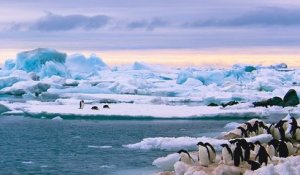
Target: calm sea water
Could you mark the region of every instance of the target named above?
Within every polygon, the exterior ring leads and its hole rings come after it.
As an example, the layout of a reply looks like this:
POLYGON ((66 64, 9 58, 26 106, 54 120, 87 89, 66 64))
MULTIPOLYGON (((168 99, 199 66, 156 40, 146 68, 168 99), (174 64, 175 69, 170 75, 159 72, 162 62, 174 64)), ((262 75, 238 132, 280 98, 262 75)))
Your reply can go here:
MULTIPOLYGON (((117 120, 113 121, 105 120, 66 120, 58 121, 46 119, 37 119, 20 116, 0 116, 0 174, 101 174, 105 175, 128 174, 132 175, 151 174, 157 171, 155 167, 151 165, 154 159, 166 155, 171 152, 160 150, 137 150, 125 148, 121 145, 136 143, 147 137, 170 137, 189 136, 193 137, 206 136, 218 136, 227 122, 232 122, 232 120, 131 120, 117 120)), ((242 122, 245 120, 235 120, 235 122, 242 122)))

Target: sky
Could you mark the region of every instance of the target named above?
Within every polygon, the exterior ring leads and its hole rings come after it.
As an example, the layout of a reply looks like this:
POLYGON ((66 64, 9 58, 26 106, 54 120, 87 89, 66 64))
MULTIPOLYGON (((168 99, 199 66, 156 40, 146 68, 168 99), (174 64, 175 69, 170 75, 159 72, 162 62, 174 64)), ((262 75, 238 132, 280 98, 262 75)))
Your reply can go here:
POLYGON ((68 0, 64 1, 58 0, 0 0, 0 64, 7 58, 14 58, 17 52, 39 48, 53 48, 69 54, 76 53, 83 53, 87 55, 95 53, 110 64, 120 64, 138 61, 153 63, 186 65, 209 64, 231 65, 236 63, 271 64, 285 62, 292 66, 300 66, 300 1, 292 0, 254 0, 250 1, 232 0, 108 0, 68 0))

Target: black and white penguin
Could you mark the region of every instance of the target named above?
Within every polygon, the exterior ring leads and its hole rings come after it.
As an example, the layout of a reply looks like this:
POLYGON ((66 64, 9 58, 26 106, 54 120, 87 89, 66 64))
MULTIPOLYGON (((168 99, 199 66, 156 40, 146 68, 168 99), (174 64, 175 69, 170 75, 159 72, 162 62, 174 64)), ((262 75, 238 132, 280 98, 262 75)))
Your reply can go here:
POLYGON ((242 127, 240 126, 236 128, 240 130, 241 130, 241 137, 243 138, 248 137, 247 131, 242 127))
POLYGON ((231 139, 233 140, 229 140, 230 145, 230 149, 233 150, 235 150, 236 146, 236 142, 237 143, 239 139, 231 139))
POLYGON ((83 109, 84 107, 84 100, 81 100, 79 103, 79 109, 83 109))
POLYGON ((287 139, 286 139, 282 141, 286 142, 285 143, 288 149, 289 155, 290 156, 294 154, 295 152, 294 147, 291 141, 287 139))
POLYGON ((210 155, 209 150, 206 145, 202 142, 198 142, 198 144, 197 145, 199 150, 198 151, 198 156, 199 164, 203 166, 208 166, 210 163, 210 155))
POLYGON ((96 106, 94 106, 90 109, 94 110, 98 110, 100 109, 96 106))
POLYGON ((273 123, 268 127, 267 132, 267 133, 272 135, 273 137, 274 133, 275 123, 273 123))
POLYGON ((182 149, 177 152, 180 156, 180 160, 178 161, 181 161, 189 165, 193 165, 191 164, 195 163, 194 159, 192 158, 188 151, 182 149))
POLYGON ((107 105, 103 105, 104 110, 105 109, 109 109, 110 108, 109 105, 105 104, 107 105))
POLYGON ((248 142, 244 139, 240 139, 240 141, 239 141, 241 146, 243 150, 244 155, 243 156, 245 161, 249 160, 250 158, 250 148, 248 142))
POLYGON ((277 124, 274 128, 273 137, 278 140, 285 139, 285 132, 283 128, 281 127, 283 126, 278 125, 277 127, 277 124))
POLYGON ((260 163, 256 162, 257 161, 248 160, 247 163, 251 166, 251 170, 254 171, 260 168, 261 167, 260 163))
POLYGON ((293 139, 298 140, 296 141, 300 141, 300 126, 298 126, 297 120, 294 118, 292 118, 292 122, 289 124, 291 124, 291 128, 290 133, 293 139))
POLYGON ((289 153, 288 148, 286 144, 283 140, 280 140, 279 143, 277 151, 278 151, 278 156, 281 157, 285 158, 288 157, 289 153))
POLYGON ((257 154, 255 158, 255 161, 258 157, 258 162, 262 165, 264 162, 265 164, 266 166, 268 162, 268 158, 270 158, 270 160, 272 160, 271 158, 264 147, 260 144, 259 144, 260 146, 257 154))
POLYGON ((216 160, 216 152, 214 148, 210 143, 206 142, 205 144, 209 151, 210 155, 210 160, 211 162, 215 162, 216 160))
POLYGON ((254 131, 252 126, 251 123, 247 122, 244 124, 246 125, 246 129, 248 136, 252 137, 256 135, 255 131, 254 131))
POLYGON ((243 160, 243 153, 242 148, 239 142, 237 142, 236 145, 236 147, 233 153, 234 161, 234 165, 238 167, 243 160))
POLYGON ((221 144, 222 150, 222 154, 221 152, 222 156, 222 160, 225 165, 228 165, 233 159, 233 155, 232 151, 229 146, 228 144, 221 144))
POLYGON ((271 158, 274 156, 278 155, 277 154, 276 150, 277 150, 279 143, 279 141, 275 139, 272 139, 272 140, 268 142, 268 144, 266 148, 267 152, 271 158))
POLYGON ((258 124, 258 133, 257 131, 258 135, 263 134, 265 134, 267 131, 267 126, 263 123, 265 122, 259 121, 258 124))

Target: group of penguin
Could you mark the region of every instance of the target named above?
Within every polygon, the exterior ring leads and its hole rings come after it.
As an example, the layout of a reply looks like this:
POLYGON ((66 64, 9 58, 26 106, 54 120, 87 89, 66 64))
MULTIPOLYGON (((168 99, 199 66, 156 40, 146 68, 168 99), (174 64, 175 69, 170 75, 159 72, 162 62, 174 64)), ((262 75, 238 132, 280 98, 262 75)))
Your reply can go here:
MULTIPOLYGON (((291 155, 295 154, 296 151, 291 141, 287 137, 288 134, 292 140, 296 141, 300 141, 300 128, 295 118, 292 117, 288 120, 280 120, 278 123, 267 126, 264 122, 257 120, 252 120, 252 122, 247 122, 236 128, 241 130, 241 138, 231 139, 228 144, 221 144, 222 149, 221 153, 221 157, 223 164, 228 165, 232 164, 237 167, 240 166, 243 161, 248 163, 251 167, 251 170, 255 170, 259 168, 263 165, 267 165, 268 161, 272 161, 273 156, 281 157, 285 158, 291 155), (264 133, 272 134, 273 139, 266 144, 262 144, 258 141, 254 142, 254 143, 246 141, 245 137, 253 136, 258 135, 264 133), (291 120, 291 123, 287 122, 291 120)), ((213 146, 209 143, 200 142, 197 144, 198 148, 198 163, 203 166, 207 166, 212 163, 216 162, 216 152, 213 146)), ((189 153, 189 152, 183 149, 177 152, 180 156, 180 161, 190 165, 196 163, 196 162, 189 153)))
MULTIPOLYGON (((84 100, 81 100, 79 103, 79 109, 83 109, 85 104, 84 100)), ((109 109, 110 108, 109 105, 105 104, 107 105, 103 105, 104 110, 105 109, 109 109)), ((96 106, 92 106, 91 109, 94 110, 98 110, 100 109, 96 106)))
POLYGON ((280 140, 285 140, 288 138, 292 139, 296 141, 300 141, 300 127, 298 124, 297 120, 293 117, 289 117, 289 119, 283 120, 281 120, 277 123, 273 123, 268 126, 262 121, 256 120, 252 120, 255 122, 253 123, 247 122, 236 128, 241 131, 240 132, 240 137, 243 138, 251 137, 262 134, 271 134, 275 139, 280 140))

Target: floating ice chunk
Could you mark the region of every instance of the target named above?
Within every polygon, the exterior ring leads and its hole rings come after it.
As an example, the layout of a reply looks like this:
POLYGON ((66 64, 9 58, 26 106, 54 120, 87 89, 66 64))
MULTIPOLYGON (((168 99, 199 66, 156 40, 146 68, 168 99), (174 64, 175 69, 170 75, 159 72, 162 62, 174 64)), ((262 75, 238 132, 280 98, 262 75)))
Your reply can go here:
MULTIPOLYGON (((134 144, 122 145, 125 147, 133 149, 146 149, 144 150, 151 149, 171 150, 178 150, 184 148, 190 150, 196 150, 197 148, 196 144, 201 141, 205 143, 206 142, 208 142, 215 146, 218 146, 224 143, 228 143, 228 141, 226 140, 222 140, 203 136, 203 137, 196 138, 192 137, 162 137, 146 138, 144 139, 140 142, 134 144)), ((216 148, 219 149, 220 147, 216 148)))
POLYGON ((112 146, 102 146, 92 145, 88 145, 88 148, 94 148, 107 149, 112 148, 112 146))
POLYGON ((4 113, 5 112, 11 111, 8 107, 3 104, 0 103, 0 114, 4 113))
POLYGON ((173 170, 174 169, 174 165, 178 160, 179 162, 180 157, 178 153, 174 153, 170 154, 165 157, 161 157, 154 160, 152 164, 153 165, 165 171, 169 170, 173 170))
POLYGON ((64 119, 59 116, 57 116, 51 119, 57 121, 62 121, 64 119))

